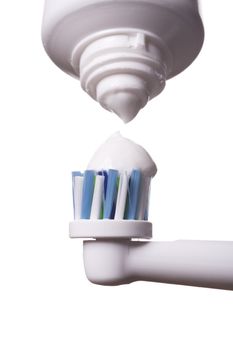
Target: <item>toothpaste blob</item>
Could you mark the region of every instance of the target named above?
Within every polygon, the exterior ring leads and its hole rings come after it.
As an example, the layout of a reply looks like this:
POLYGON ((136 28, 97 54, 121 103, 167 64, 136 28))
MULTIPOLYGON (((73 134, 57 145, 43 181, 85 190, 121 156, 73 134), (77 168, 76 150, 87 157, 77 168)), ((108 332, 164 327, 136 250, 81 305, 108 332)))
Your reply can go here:
POLYGON ((127 172, 129 175, 135 169, 140 170, 143 175, 150 178, 155 176, 157 170, 156 166, 154 162, 150 156, 144 148, 130 140, 124 137, 120 133, 116 133, 109 138, 105 143, 101 145, 92 158, 88 165, 88 169, 98 171, 104 169, 116 169, 120 172, 127 172))

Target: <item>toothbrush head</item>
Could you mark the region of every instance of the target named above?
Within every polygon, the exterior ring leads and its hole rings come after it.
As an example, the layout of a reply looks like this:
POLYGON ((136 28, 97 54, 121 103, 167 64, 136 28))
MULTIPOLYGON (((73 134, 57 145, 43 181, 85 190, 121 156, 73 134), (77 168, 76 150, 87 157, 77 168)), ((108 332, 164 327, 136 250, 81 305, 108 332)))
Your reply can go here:
POLYGON ((98 171, 87 170, 83 173, 79 172, 72 172, 73 193, 74 221, 70 223, 70 237, 75 238, 88 238, 145 238, 147 239, 152 237, 152 225, 148 221, 148 212, 150 184, 151 178, 144 176, 139 169, 133 169, 131 173, 124 172, 120 173, 117 169, 111 169, 98 171))
POLYGON ((116 133, 103 144, 99 148, 92 158, 85 172, 72 172, 73 193, 74 221, 70 223, 70 237, 79 238, 143 238, 147 239, 152 237, 152 225, 148 220, 149 196, 151 179, 156 173, 157 169, 155 164, 144 148, 128 139, 121 136, 120 133, 116 133))

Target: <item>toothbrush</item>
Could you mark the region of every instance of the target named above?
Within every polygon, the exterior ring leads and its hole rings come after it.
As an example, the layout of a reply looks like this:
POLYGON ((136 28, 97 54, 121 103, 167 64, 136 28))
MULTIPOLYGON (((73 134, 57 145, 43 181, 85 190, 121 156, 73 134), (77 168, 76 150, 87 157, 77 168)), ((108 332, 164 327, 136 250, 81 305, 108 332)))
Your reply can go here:
POLYGON ((147 221, 148 215, 148 202, 150 183, 150 178, 144 176, 139 169, 133 169, 130 174, 113 169, 97 172, 89 169, 83 173, 79 172, 73 172, 73 194, 75 219, 70 225, 70 238, 95 238, 95 240, 84 240, 84 263, 86 275, 91 282, 103 285, 116 285, 130 283, 139 280, 155 282, 171 283, 214 288, 233 290, 233 242, 209 241, 191 241, 157 242, 133 241, 132 238, 147 239, 152 237, 152 224, 147 221))
POLYGON ((152 238, 152 225, 148 220, 148 201, 150 185, 150 178, 145 176, 139 169, 133 169, 129 174, 115 169, 102 171, 87 170, 83 173, 79 172, 72 172, 74 215, 74 221, 70 223, 70 238, 95 238, 95 240, 84 240, 84 265, 87 278, 94 283, 104 285, 116 285, 130 283, 138 280, 189 285, 195 286, 233 290, 233 242, 215 241, 191 241, 179 240, 172 242, 165 242, 133 241, 132 238, 147 239, 152 238))
POLYGON ((148 207, 151 181, 157 170, 156 166, 149 154, 140 146, 119 135, 114 135, 99 148, 91 160, 86 171, 72 173, 74 213, 74 221, 70 222, 69 230, 71 238, 89 238, 83 242, 84 251, 83 256, 86 275, 91 282, 103 285, 116 285, 134 282, 138 280, 143 281, 170 283, 233 290, 233 242, 221 241, 211 241, 179 240, 171 242, 148 241, 152 236, 152 223, 148 221, 148 207), (108 164, 108 168, 103 168, 104 164, 108 164))

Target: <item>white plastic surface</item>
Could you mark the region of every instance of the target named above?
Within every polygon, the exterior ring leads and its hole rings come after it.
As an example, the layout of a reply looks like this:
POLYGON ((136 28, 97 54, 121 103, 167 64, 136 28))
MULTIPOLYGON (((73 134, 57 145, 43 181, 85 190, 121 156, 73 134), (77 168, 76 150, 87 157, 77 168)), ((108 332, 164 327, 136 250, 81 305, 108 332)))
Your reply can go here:
POLYGON ((197 286, 233 290, 233 242, 223 241, 188 241, 160 242, 138 242, 118 240, 110 240, 100 241, 84 241, 84 264, 87 277, 91 282, 104 285, 114 285, 128 283, 139 280, 197 286))
POLYGON ((110 239, 115 238, 135 238, 150 239, 152 236, 152 225, 150 222, 141 220, 114 220, 103 219, 99 220, 77 220, 70 223, 69 227, 70 237, 73 238, 106 238, 110 239))
POLYGON ((156 96, 163 90, 166 80, 183 71, 197 56, 202 46, 204 36, 202 23, 198 11, 197 0, 130 0, 126 1, 94 0, 90 1, 82 0, 46 0, 42 33, 44 46, 51 59, 64 71, 76 77, 80 78, 83 89, 101 104, 105 108, 115 112, 126 122, 130 121, 146 104, 148 100, 156 96))
POLYGON ((123 28, 120 30, 107 30, 90 36, 78 44, 73 53, 72 58, 72 65, 77 74, 80 75, 81 86, 91 97, 95 99, 105 108, 116 113, 124 122, 128 122, 134 118, 140 109, 145 106, 148 100, 156 96, 162 91, 165 86, 166 77, 171 72, 171 56, 169 51, 162 41, 156 36, 151 34, 140 31, 123 28))

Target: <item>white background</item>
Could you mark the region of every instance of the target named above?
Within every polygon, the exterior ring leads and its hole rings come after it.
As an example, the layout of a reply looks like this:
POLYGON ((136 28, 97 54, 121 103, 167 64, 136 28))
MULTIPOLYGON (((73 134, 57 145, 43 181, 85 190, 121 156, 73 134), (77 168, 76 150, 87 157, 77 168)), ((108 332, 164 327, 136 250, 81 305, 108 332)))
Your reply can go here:
POLYGON ((203 50, 192 66, 179 76, 168 82, 165 91, 145 108, 133 122, 125 126, 113 115, 103 110, 80 89, 79 82, 67 76, 50 61, 42 46, 40 36, 43 1, 14 1, 2 0, 0 15, 0 82, 1 86, 0 119, 0 293, 0 349, 5 350, 21 349, 25 350, 124 349, 190 349, 233 349, 233 292, 144 282, 139 282, 118 287, 104 287, 90 284, 85 277, 82 262, 82 241, 68 239, 68 223, 72 218, 71 179, 70 171, 84 169, 91 155, 104 140, 117 130, 144 146, 155 160, 158 167, 158 173, 153 182, 150 217, 154 224, 154 237, 159 240, 192 239, 212 239, 233 240, 233 107, 232 103, 233 57, 233 6, 230 0, 215 1, 207 0, 202 1, 202 11, 206 34, 203 50))

